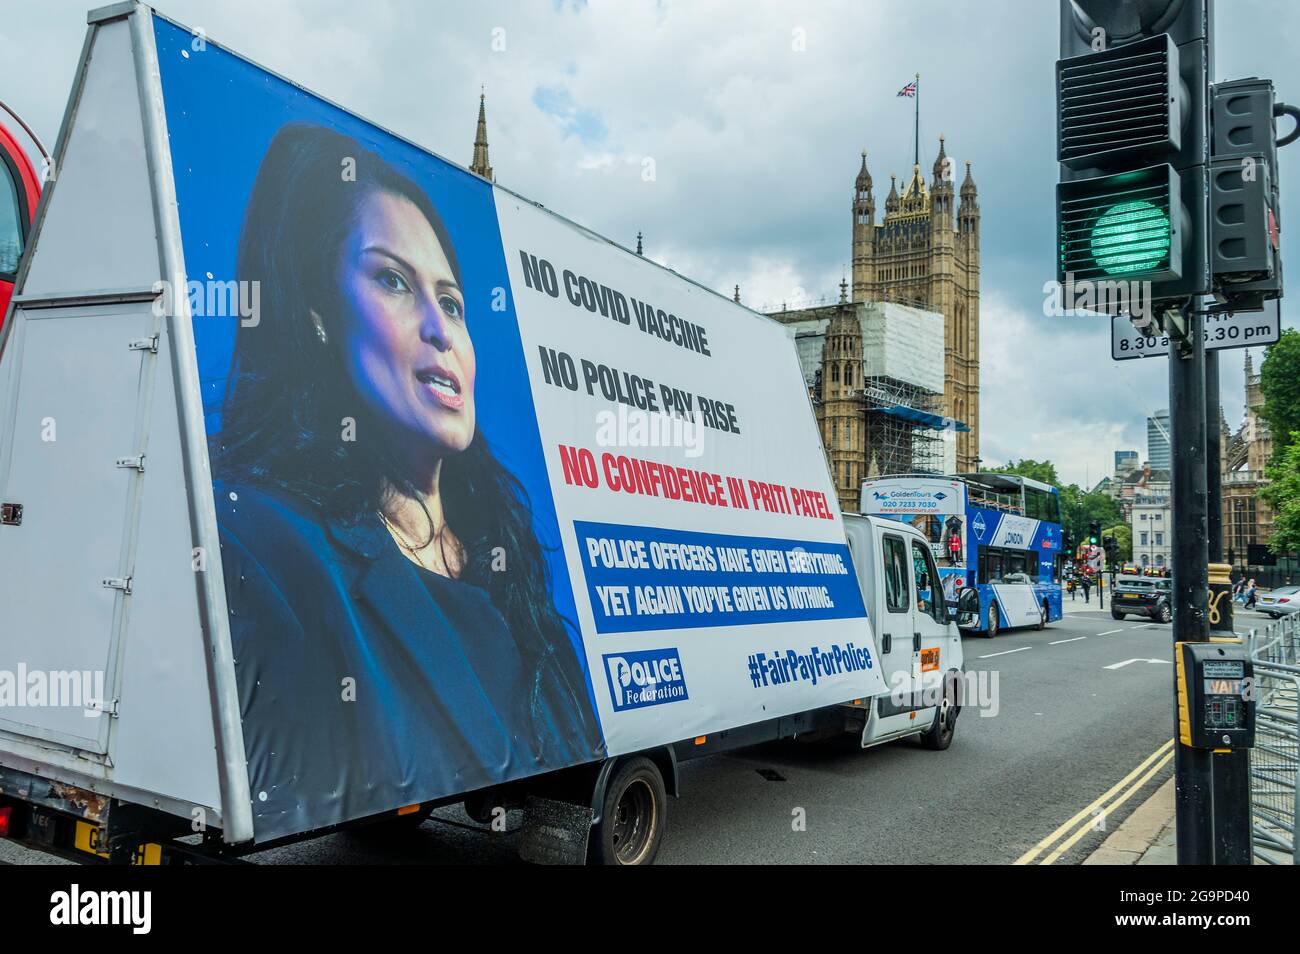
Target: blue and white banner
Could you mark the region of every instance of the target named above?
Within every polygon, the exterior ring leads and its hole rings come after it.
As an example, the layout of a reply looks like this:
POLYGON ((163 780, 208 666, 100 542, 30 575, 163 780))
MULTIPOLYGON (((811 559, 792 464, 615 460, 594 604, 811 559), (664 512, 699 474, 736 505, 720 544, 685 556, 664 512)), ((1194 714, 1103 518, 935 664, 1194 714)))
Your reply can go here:
POLYGON ((597 634, 750 625, 863 617, 866 612, 847 546, 582 522, 575 523, 597 634))

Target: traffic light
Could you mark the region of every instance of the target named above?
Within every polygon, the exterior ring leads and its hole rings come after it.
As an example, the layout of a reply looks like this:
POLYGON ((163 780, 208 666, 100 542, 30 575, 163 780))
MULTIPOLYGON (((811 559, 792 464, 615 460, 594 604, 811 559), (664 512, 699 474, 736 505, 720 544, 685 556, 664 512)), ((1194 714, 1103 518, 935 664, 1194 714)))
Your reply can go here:
POLYGON ((1097 546, 1100 542, 1101 530, 1099 521, 1091 521, 1089 524, 1089 536, 1088 541, 1090 546, 1097 546))
POLYGON ((1261 311, 1265 301, 1282 297, 1282 263, 1279 238, 1280 215, 1277 149, 1297 138, 1295 129, 1282 140, 1276 138, 1275 117, 1287 113, 1296 116, 1296 109, 1276 102, 1272 80, 1253 78, 1215 84, 1211 93, 1213 131, 1210 181, 1210 264, 1217 295, 1227 311, 1261 311))
MULTIPOLYGON (((1150 301, 1180 300, 1210 291, 1206 246, 1206 180, 1209 157, 1208 112, 1209 0, 1061 0, 1060 60, 1056 63, 1057 138, 1060 179, 1057 189, 1058 280, 1065 283, 1151 282, 1150 301)), ((1098 311, 1120 312, 1130 300, 1096 295, 1098 311)))
POLYGON ((1103 548, 1106 554, 1108 564, 1113 566, 1118 563, 1119 551, 1119 546, 1117 538, 1113 535, 1108 535, 1103 538, 1103 548))

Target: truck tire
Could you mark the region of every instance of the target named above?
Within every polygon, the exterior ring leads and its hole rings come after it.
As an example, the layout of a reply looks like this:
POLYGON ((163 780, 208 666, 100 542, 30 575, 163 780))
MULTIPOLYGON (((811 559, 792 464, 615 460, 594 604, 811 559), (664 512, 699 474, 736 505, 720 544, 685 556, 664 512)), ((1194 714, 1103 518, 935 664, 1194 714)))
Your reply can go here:
POLYGON ((945 682, 942 700, 931 727, 920 735, 920 741, 924 748, 936 751, 942 751, 948 749, 952 741, 959 712, 954 693, 952 678, 947 678, 945 682))
POLYGON ((1122 612, 1112 609, 1111 614, 1113 619, 1118 620, 1123 620, 1126 618, 1126 614, 1122 612))
POLYGON ((990 605, 988 612, 988 622, 987 627, 983 633, 984 637, 991 639, 997 636, 999 629, 999 613, 997 603, 993 601, 990 605))
POLYGON ((606 865, 649 865, 653 862, 661 845, 666 821, 666 790, 660 770, 654 762, 642 755, 622 760, 605 789, 600 823, 593 828, 589 844, 589 856, 592 863, 606 865))

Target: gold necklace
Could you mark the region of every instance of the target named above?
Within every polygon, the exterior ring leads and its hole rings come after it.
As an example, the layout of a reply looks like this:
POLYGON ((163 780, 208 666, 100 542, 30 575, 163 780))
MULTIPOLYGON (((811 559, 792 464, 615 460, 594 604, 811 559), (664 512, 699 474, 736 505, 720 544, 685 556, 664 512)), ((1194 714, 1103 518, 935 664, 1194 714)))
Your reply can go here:
POLYGON ((404 536, 388 518, 384 512, 378 511, 381 520, 400 547, 405 550, 425 569, 434 572, 425 562, 418 549, 409 543, 404 536))
POLYGON ((439 542, 439 556, 443 568, 441 572, 428 564, 421 555, 421 549, 410 544, 398 528, 392 523, 384 512, 381 510, 377 512, 388 531, 401 548, 411 555, 420 566, 428 571, 452 578, 456 578, 442 550, 441 541, 446 528, 446 523, 441 527, 434 536, 433 540, 439 542))

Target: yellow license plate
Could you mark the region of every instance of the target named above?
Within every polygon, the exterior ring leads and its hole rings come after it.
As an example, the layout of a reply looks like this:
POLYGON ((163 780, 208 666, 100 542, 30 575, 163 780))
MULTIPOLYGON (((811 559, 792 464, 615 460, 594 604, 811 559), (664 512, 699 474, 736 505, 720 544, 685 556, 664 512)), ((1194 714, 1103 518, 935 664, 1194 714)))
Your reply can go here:
MULTIPOLYGON (((75 849, 107 859, 111 857, 101 844, 101 828, 97 825, 83 821, 76 821, 74 843, 75 849)), ((137 846, 131 861, 132 865, 161 865, 161 845, 152 843, 137 846)))

